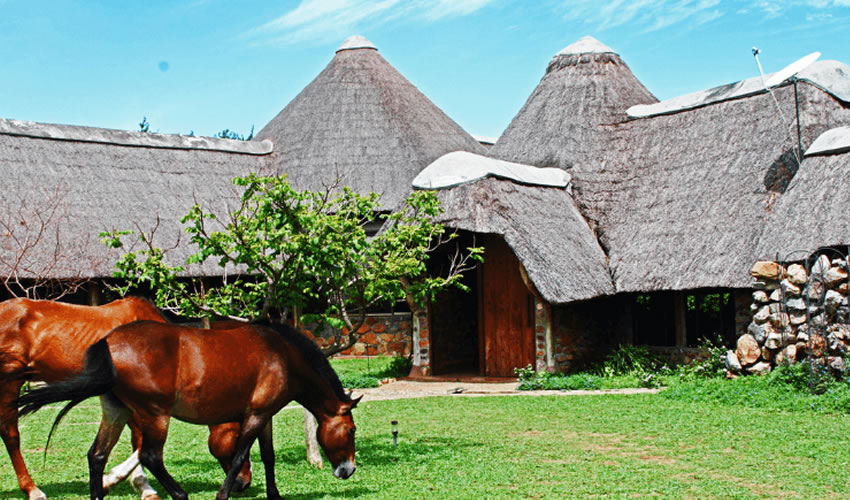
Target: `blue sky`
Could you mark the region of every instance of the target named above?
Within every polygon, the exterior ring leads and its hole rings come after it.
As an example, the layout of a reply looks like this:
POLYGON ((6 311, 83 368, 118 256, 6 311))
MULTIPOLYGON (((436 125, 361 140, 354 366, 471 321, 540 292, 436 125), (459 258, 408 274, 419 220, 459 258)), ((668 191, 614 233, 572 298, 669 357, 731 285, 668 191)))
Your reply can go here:
POLYGON ((24 120, 135 130, 144 115, 155 132, 210 135, 226 127, 246 135, 253 124, 259 130, 326 66, 345 37, 360 33, 377 45, 382 56, 469 133, 498 137, 539 82, 551 57, 565 46, 588 34, 617 51, 648 89, 662 99, 758 75, 751 48, 757 45, 765 72, 775 71, 812 51, 821 51, 821 59, 835 59, 850 64, 850 0, 729 1, 717 0, 376 0, 300 0, 280 1, 184 0, 135 2, 0 0, 0 117, 24 120))

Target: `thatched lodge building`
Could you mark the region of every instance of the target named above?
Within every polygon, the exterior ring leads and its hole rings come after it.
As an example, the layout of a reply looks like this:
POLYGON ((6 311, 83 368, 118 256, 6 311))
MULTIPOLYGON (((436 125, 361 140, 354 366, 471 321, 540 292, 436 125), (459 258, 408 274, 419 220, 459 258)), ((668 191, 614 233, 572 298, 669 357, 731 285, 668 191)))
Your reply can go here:
MULTIPOLYGON (((373 315, 368 333, 351 354, 394 352, 414 355, 414 374, 512 376, 514 368, 530 364, 541 370, 567 370, 596 359, 618 343, 641 343, 676 350, 695 345, 699 337, 719 334, 730 344, 747 328, 751 315, 753 262, 799 251, 807 255, 829 246, 850 246, 850 189, 844 169, 850 166, 850 67, 834 61, 816 62, 768 92, 758 77, 659 103, 614 50, 587 36, 554 55, 535 90, 497 141, 474 139, 393 68, 367 39, 353 36, 341 46, 325 69, 250 141, 160 135, 0 119, 0 169, 11 182, 0 196, 0 274, 13 280, 109 278, 117 254, 99 243, 97 233, 114 229, 154 230, 162 245, 176 245, 175 257, 190 253, 177 221, 197 200, 223 209, 237 197, 230 179, 247 173, 286 174, 297 188, 322 189, 348 185, 359 191, 381 192, 384 210, 392 210, 415 187, 437 189, 445 211, 443 222, 461 232, 461 242, 485 245, 485 262, 464 278, 472 293, 449 292, 430 303, 427 317, 417 320, 404 310, 373 315)), ((211 268, 202 271, 213 279, 222 271, 211 268)))

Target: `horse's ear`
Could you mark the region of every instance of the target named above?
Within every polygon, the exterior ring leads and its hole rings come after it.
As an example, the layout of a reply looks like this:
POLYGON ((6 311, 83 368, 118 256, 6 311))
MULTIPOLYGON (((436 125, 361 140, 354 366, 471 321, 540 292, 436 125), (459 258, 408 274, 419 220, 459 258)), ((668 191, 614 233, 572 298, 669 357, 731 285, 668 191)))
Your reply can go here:
POLYGON ((346 403, 342 406, 342 412, 345 413, 349 412, 354 409, 363 397, 363 395, 355 399, 351 399, 351 395, 354 394, 352 390, 349 395, 350 402, 346 403))

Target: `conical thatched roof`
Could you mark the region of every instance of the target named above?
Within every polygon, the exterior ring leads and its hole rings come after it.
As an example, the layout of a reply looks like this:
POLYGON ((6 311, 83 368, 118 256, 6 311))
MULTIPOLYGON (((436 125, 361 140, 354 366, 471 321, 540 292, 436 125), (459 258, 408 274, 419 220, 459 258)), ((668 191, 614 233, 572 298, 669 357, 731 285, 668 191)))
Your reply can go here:
MULTIPOLYGON (((233 207, 238 195, 232 184, 232 178, 262 171, 271 151, 271 143, 127 132, 87 127, 43 124, 0 119, 0 173, 6 182, 0 194, 0 275, 7 276, 11 270, 9 264, 25 247, 24 261, 18 269, 21 277, 108 277, 112 275, 114 262, 123 251, 109 250, 99 242, 98 234, 103 231, 140 229, 149 232, 157 226, 155 241, 164 247, 171 247, 182 233, 182 244, 170 252, 171 264, 183 263, 192 250, 179 222, 197 201, 218 208, 229 202, 233 207)), ((211 266, 203 272, 212 275, 222 274, 217 267, 211 266)))
POLYGON ((383 192, 382 203, 386 208, 394 208, 409 192, 411 181, 419 171, 445 153, 458 150, 481 152, 482 146, 439 109, 385 60, 368 40, 358 37, 346 41, 325 69, 269 123, 256 136, 257 140, 270 139, 274 144, 274 162, 278 172, 287 174, 296 188, 319 190, 336 184, 347 185, 360 192, 383 192))
POLYGON ((526 270, 529 278, 537 290, 546 301, 556 304, 572 302, 615 293, 606 264, 605 255, 567 190, 562 188, 522 185, 509 180, 494 178, 486 178, 437 192, 445 212, 442 222, 447 226, 481 234, 501 234, 526 270))
MULTIPOLYGON (((600 225, 602 246, 607 248, 616 287, 621 292, 692 289, 718 287, 746 287, 750 285, 749 269, 757 258, 757 247, 766 218, 776 204, 783 202, 785 187, 797 168, 792 153, 787 124, 783 124, 771 96, 763 92, 680 111, 631 121, 616 127, 612 143, 615 147, 606 157, 607 162, 629 167, 626 173, 609 186, 616 200, 608 209, 600 225)), ((799 81, 802 142, 804 149, 822 132, 836 124, 850 123, 850 109, 832 94, 809 82, 799 81)), ((794 88, 788 84, 773 91, 785 117, 795 117, 794 88)))
POLYGON ((585 216, 594 224, 600 216, 599 210, 605 210, 602 201, 609 193, 598 191, 599 183, 615 182, 615 178, 599 178, 607 172, 605 162, 606 152, 613 147, 610 143, 610 127, 628 119, 626 109, 633 105, 658 102, 656 98, 637 80, 623 60, 609 48, 591 37, 585 37, 568 46, 553 57, 541 81, 495 145, 486 152, 491 157, 542 167, 558 167, 570 171, 577 193, 577 199, 585 216))
POLYGON ((829 135, 833 141, 827 141, 828 147, 810 148, 800 169, 789 185, 787 191, 776 203, 769 216, 760 239, 756 256, 761 259, 803 260, 820 247, 850 246, 850 158, 850 119, 848 125, 831 130, 816 141, 829 135))

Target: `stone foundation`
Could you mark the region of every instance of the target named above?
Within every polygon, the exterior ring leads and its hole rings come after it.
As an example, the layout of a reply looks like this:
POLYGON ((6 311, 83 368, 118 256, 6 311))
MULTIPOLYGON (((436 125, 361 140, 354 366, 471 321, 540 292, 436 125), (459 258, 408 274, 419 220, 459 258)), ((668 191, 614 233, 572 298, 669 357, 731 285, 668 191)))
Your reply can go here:
POLYGON ((844 356, 850 345, 850 307, 848 301, 848 257, 832 258, 821 255, 804 263, 793 263, 787 266, 779 262, 767 261, 756 262, 752 270, 754 280, 751 309, 752 317, 746 331, 739 336, 735 350, 727 353, 725 361, 729 374, 748 373, 765 373, 784 361, 791 363, 808 358, 819 364, 824 364, 839 372, 845 371, 844 356))
MULTIPOLYGON (((411 313, 388 313, 368 315, 365 323, 358 331, 361 335, 360 340, 350 348, 340 353, 341 356, 374 356, 381 355, 410 357, 412 336, 411 313)), ((333 344, 338 333, 329 329, 319 332, 308 330, 306 332, 320 348, 333 344)))

